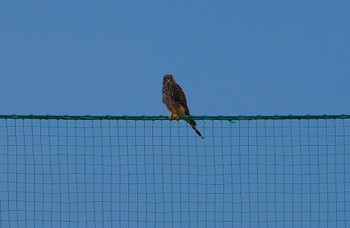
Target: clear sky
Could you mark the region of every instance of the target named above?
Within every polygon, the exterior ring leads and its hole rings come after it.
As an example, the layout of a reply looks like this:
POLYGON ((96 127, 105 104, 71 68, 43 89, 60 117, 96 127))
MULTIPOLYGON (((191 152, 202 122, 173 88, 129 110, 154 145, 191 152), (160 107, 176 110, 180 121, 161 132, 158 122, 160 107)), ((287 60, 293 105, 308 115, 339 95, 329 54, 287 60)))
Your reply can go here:
POLYGON ((63 114, 86 115, 168 115, 161 101, 161 90, 162 76, 166 73, 173 73, 176 79, 186 92, 190 109, 193 115, 338 114, 349 113, 350 55, 350 3, 345 1, 173 1, 154 0, 154 1, 4 1, 0 2, 0 79, 1 114, 63 114))
MULTIPOLYGON (((162 0, 142 1, 44 1, 0 1, 0 114, 103 115, 169 115, 161 99, 162 76, 171 72, 186 93, 191 115, 263 115, 350 114, 350 1, 252 1, 228 0, 166 1, 162 0)), ((51 121, 11 120, 1 119, 0 124, 0 184, 1 214, 5 226, 12 222, 20 227, 61 226, 97 226, 101 224, 144 225, 142 221, 162 222, 159 226, 175 221, 184 227, 194 227, 191 221, 200 221, 198 226, 222 226, 226 218, 227 227, 259 224, 263 227, 280 227, 284 225, 315 227, 326 224, 329 228, 349 224, 349 171, 349 124, 344 120, 231 122, 198 121, 198 128, 207 139, 202 140, 183 122, 157 121, 51 121)))

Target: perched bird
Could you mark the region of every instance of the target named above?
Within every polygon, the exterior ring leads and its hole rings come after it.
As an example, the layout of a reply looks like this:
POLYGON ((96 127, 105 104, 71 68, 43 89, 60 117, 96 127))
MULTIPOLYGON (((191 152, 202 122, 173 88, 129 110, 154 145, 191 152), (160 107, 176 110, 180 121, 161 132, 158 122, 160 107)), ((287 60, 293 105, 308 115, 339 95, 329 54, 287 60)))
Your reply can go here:
MULTIPOLYGON (((187 102, 185 94, 182 89, 176 82, 172 74, 166 74, 163 79, 162 98, 162 100, 165 105, 169 111, 170 112, 169 119, 172 120, 179 120, 179 119, 190 115, 190 113, 189 109, 187 105, 187 102)), ((197 128, 196 126, 196 122, 193 120, 188 120, 185 120, 203 140, 204 138, 197 128)))

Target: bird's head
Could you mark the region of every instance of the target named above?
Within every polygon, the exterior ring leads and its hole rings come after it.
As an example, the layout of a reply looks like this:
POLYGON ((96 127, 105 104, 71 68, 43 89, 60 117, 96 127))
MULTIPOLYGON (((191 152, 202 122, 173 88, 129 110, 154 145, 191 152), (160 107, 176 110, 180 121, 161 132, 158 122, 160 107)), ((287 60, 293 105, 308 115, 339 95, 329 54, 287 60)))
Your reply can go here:
POLYGON ((169 82, 175 82, 175 80, 172 74, 166 74, 165 76, 164 74, 163 80, 163 84, 169 82))

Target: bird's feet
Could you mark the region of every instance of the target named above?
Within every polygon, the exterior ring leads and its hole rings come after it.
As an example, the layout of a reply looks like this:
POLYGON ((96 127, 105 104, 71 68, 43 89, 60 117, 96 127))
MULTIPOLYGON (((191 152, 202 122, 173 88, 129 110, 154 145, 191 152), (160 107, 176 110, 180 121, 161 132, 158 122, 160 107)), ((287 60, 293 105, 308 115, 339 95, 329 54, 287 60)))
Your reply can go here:
POLYGON ((170 121, 175 120, 179 121, 178 120, 180 119, 178 115, 171 113, 169 117, 169 119, 170 121))

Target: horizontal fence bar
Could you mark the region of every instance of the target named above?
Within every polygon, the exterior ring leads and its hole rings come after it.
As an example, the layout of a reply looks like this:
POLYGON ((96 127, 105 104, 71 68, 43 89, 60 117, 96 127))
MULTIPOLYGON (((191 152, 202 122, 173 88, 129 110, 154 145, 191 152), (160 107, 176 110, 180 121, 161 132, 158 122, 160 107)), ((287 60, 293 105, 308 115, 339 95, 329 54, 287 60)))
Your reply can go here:
MULTIPOLYGON (((51 120, 136 120, 147 120, 151 121, 160 120, 169 120, 167 116, 114 116, 110 115, 100 116, 91 116, 87 115, 83 116, 73 115, 0 115, 0 119, 16 119, 51 120)), ((236 116, 226 116, 222 115, 214 116, 189 116, 182 119, 203 120, 225 120, 230 121, 253 120, 299 120, 334 119, 350 119, 350 115, 343 114, 341 115, 276 115, 270 116, 268 115, 264 116, 260 115, 252 116, 244 116, 240 115, 236 116)))

